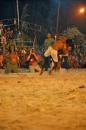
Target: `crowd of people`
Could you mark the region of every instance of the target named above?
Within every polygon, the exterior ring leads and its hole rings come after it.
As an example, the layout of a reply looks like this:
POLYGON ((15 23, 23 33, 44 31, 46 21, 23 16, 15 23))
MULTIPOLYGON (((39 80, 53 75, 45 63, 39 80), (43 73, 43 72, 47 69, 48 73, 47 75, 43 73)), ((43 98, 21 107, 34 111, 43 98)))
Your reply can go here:
MULTIPOLYGON (((14 30, 13 30, 9 28, 1 28, 0 26, 0 69, 4 69, 6 74, 12 72, 17 73, 20 67, 21 68, 27 68, 29 71, 40 72, 42 69, 44 65, 46 71, 53 65, 55 69, 56 67, 56 63, 58 67, 60 62, 60 68, 67 68, 65 69, 72 68, 86 68, 86 52, 82 52, 78 46, 79 45, 73 44, 72 46, 68 46, 68 50, 65 54, 62 49, 57 51, 55 49, 53 52, 52 45, 54 44, 55 40, 50 33, 48 33, 46 39, 44 40, 44 44, 43 48, 39 49, 40 48, 36 48, 30 47, 26 48, 23 46, 19 46, 21 47, 16 46, 16 43, 14 39, 15 39, 15 35, 14 30), (44 58, 45 56, 46 58, 46 59, 44 58)), ((58 39, 61 38, 60 36, 58 39)))

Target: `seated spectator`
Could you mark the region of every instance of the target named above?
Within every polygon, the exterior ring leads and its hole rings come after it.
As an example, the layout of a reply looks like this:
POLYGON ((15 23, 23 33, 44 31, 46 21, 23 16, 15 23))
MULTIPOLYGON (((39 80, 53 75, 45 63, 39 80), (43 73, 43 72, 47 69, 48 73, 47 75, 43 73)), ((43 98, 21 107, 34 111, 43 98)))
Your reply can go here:
POLYGON ((81 67, 84 68, 86 68, 86 52, 83 57, 82 63, 81 67))
POLYGON ((15 45, 12 43, 9 48, 9 54, 7 58, 8 58, 8 61, 6 65, 5 72, 7 73, 14 72, 12 73, 17 73, 18 71, 18 66, 19 58, 16 52, 15 45))
POLYGON ((38 63, 40 60, 39 56, 38 56, 33 48, 30 50, 30 53, 27 58, 27 60, 29 63, 29 67, 30 71, 34 72, 32 71, 36 72, 39 72, 40 71, 40 67, 38 63))
POLYGON ((3 59, 2 50, 0 50, 0 68, 3 68, 3 59))

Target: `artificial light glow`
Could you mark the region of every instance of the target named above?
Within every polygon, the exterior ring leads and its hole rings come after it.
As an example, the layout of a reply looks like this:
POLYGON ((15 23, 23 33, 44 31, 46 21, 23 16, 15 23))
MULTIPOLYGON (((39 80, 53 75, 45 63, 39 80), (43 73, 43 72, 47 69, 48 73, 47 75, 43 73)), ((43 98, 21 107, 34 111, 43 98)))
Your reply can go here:
POLYGON ((80 11, 80 13, 84 13, 85 12, 85 8, 81 8, 80 11))

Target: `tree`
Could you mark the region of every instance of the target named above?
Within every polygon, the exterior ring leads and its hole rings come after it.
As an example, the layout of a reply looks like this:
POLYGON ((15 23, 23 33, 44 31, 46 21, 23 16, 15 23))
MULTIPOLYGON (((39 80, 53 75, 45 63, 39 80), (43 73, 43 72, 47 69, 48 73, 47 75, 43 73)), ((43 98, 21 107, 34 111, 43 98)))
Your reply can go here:
POLYGON ((49 17, 51 7, 50 9, 50 2, 51 0, 44 1, 36 0, 38 1, 32 0, 34 1, 30 1, 28 5, 27 2, 23 9, 23 12, 21 18, 21 25, 22 25, 21 27, 23 32, 32 36, 32 37, 36 37, 33 35, 37 35, 39 41, 38 41, 41 45, 42 43, 42 41, 45 34, 49 31, 50 31, 50 26, 49 21, 50 21, 49 17))
POLYGON ((78 30, 78 28, 74 27, 70 28, 66 28, 68 29, 64 31, 63 34, 66 35, 71 39, 73 39, 74 43, 75 43, 80 47, 85 50, 86 50, 86 40, 85 35, 78 30))
MULTIPOLYGON (((21 21, 24 22, 28 22, 26 24, 29 22, 35 24, 43 26, 42 27, 42 29, 46 30, 44 31, 49 30, 49 20, 50 6, 50 0, 44 1, 39 1, 41 0, 33 1, 35 0, 31 1, 30 2, 30 3, 25 5, 23 9, 23 12, 21 17, 21 21)), ((26 25, 25 26, 26 28, 26 25)))

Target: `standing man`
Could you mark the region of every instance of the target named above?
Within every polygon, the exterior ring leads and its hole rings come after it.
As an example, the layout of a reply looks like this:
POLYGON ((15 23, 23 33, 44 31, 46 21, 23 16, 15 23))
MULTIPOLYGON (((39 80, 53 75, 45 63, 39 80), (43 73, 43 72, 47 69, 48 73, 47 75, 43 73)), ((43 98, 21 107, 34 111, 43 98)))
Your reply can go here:
POLYGON ((52 37, 51 33, 48 33, 47 35, 47 39, 45 39, 44 46, 45 53, 44 54, 44 63, 41 70, 40 74, 42 74, 45 67, 46 70, 46 67, 50 67, 46 64, 49 63, 49 59, 48 61, 49 57, 50 56, 51 56, 54 64, 52 64, 50 71, 50 73, 52 69, 57 66, 58 61, 58 57, 57 53, 58 55, 57 50, 53 49, 52 45, 56 42, 55 41, 52 37))
MULTIPOLYGON (((52 33, 48 33, 44 42, 44 53, 45 51, 46 53, 48 49, 51 45, 52 47, 52 45, 55 41, 51 34, 52 33)), ((46 56, 50 54, 45 55, 47 54, 45 53, 44 54, 44 63, 45 61, 44 67, 47 72, 48 68, 50 68, 50 57, 51 56, 46 56), (46 57, 46 58, 45 59, 45 57, 46 57)), ((49 50, 48 52, 49 53, 49 50)))
POLYGON ((51 47, 52 45, 55 41, 50 32, 49 34, 48 32, 47 37, 44 42, 44 50, 46 51, 50 45, 51 47))

